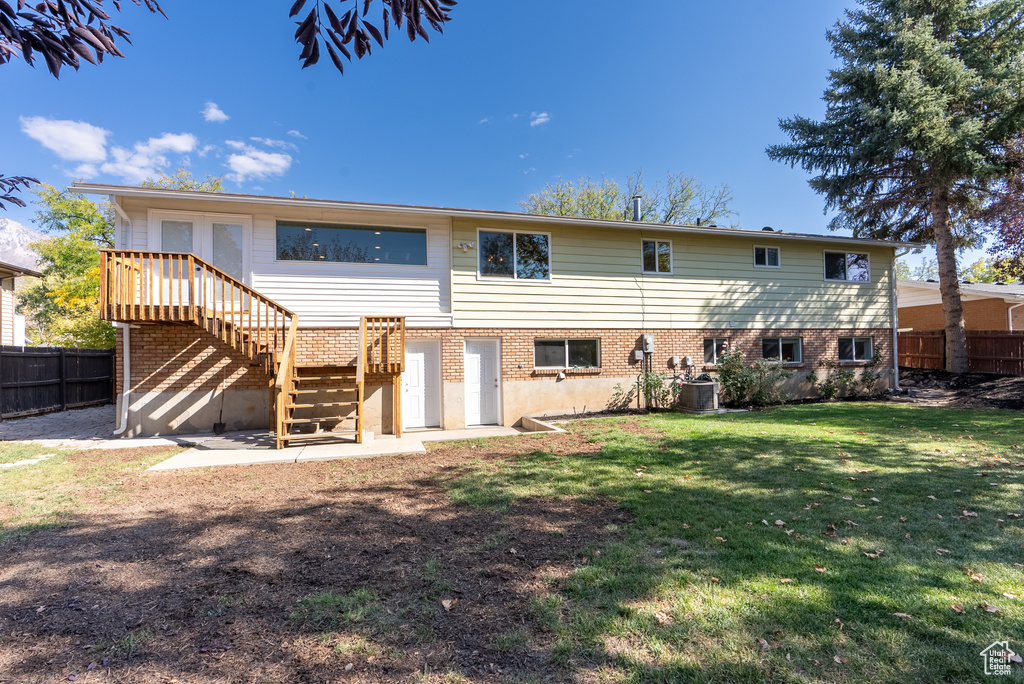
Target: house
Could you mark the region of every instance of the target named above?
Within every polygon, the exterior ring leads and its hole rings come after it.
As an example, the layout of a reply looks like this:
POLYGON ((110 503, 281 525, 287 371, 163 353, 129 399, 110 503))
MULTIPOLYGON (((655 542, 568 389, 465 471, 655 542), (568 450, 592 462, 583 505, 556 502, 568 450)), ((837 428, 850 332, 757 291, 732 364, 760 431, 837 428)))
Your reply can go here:
POLYGON ((24 276, 42 277, 42 274, 35 270, 11 264, 0 262, 0 345, 17 346, 25 346, 24 319, 16 314, 16 304, 15 287, 17 278, 24 276))
MULTIPOLYGON (((1024 330, 1024 284, 988 283, 973 283, 964 281, 960 285, 966 329, 970 331, 1011 331, 1024 330)), ((938 281, 897 280, 899 329, 919 331, 944 330, 945 326, 938 281)))
POLYGON ((879 354, 887 383, 892 383, 895 309, 894 253, 898 243, 817 235, 529 215, 519 213, 361 203, 76 183, 75 191, 109 196, 117 213, 116 249, 104 253, 102 316, 118 324, 119 430, 128 435, 199 432, 221 422, 229 429, 272 427, 284 445, 293 440, 345 435, 358 440, 368 431, 400 434, 403 429, 518 423, 523 416, 603 410, 623 400, 644 367, 667 375, 712 371, 726 341, 753 358, 775 358, 797 372, 790 380, 792 392, 808 392, 803 376, 825 358, 859 368, 879 354))

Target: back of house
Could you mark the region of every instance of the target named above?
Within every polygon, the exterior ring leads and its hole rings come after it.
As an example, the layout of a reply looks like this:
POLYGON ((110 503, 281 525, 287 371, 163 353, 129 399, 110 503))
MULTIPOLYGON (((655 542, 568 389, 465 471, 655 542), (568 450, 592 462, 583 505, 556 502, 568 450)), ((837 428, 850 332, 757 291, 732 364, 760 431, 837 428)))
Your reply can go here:
POLYGON ((885 383, 892 383, 895 309, 894 262, 896 243, 775 231, 663 225, 482 211, 81 184, 75 190, 110 196, 117 212, 116 247, 104 260, 104 315, 125 329, 118 337, 120 433, 134 435, 205 432, 220 423, 227 429, 275 428, 286 437, 390 433, 408 429, 517 424, 523 416, 597 412, 634 400, 630 391, 643 371, 679 376, 713 372, 726 343, 751 359, 772 358, 796 372, 786 383, 792 397, 811 391, 803 377, 824 359, 857 368, 879 357, 885 383))

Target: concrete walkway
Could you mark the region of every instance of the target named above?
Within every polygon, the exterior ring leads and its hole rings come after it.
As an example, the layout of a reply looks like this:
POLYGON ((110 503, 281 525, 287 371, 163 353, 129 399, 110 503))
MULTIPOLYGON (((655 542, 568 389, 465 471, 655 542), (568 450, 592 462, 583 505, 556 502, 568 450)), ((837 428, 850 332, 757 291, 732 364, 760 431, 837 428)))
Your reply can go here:
POLYGON ((311 461, 369 457, 400 454, 421 454, 426 452, 423 441, 461 440, 505 436, 513 436, 529 432, 520 428, 489 426, 485 427, 449 431, 441 430, 405 431, 401 439, 388 435, 372 437, 361 444, 340 442, 323 444, 300 445, 276 450, 274 435, 264 431, 226 433, 219 436, 208 437, 190 449, 148 469, 152 471, 172 470, 203 467, 253 465, 279 463, 298 463, 311 461))

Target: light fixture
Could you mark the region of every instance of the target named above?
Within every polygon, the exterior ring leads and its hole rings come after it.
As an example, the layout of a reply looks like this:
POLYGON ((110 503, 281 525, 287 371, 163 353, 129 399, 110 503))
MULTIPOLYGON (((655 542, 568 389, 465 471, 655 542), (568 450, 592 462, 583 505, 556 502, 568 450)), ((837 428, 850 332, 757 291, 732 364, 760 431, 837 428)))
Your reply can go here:
POLYGON ((381 232, 379 231, 375 231, 374 235, 381 235, 381 232))
POLYGON ((308 232, 311 232, 312 230, 312 228, 308 227, 307 226, 304 230, 308 232))
POLYGON ((376 246, 373 248, 377 249, 380 249, 380 246, 376 246))
POLYGON ((319 244, 316 242, 314 242, 313 245, 315 247, 319 247, 319 244))
POLYGON ((457 246, 465 252, 469 249, 475 246, 475 242, 460 242, 457 246))

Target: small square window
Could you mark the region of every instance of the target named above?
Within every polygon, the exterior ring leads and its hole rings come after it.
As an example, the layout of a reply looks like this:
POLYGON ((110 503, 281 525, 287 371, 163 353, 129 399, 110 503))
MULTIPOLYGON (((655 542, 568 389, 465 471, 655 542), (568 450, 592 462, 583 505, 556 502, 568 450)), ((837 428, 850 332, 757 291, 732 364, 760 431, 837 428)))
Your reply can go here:
POLYGON ((874 356, 873 343, 872 338, 864 337, 840 337, 838 340, 839 361, 872 361, 874 356))
POLYGON ((776 268, 780 268, 780 249, 776 247, 758 246, 754 246, 754 267, 776 268))
POLYGON ((824 252, 824 274, 825 280, 836 281, 870 282, 870 261, 867 253, 824 252))
POLYGON ((717 365, 718 359, 721 355, 726 347, 727 342, 726 338, 704 338, 704 361, 705 365, 717 365))
POLYGON ((762 338, 762 356, 766 359, 779 361, 783 363, 800 363, 802 359, 801 352, 801 340, 798 338, 762 338))
POLYGON ((672 274, 672 247, 670 241, 652 240, 642 240, 642 269, 644 273, 653 273, 672 274))

